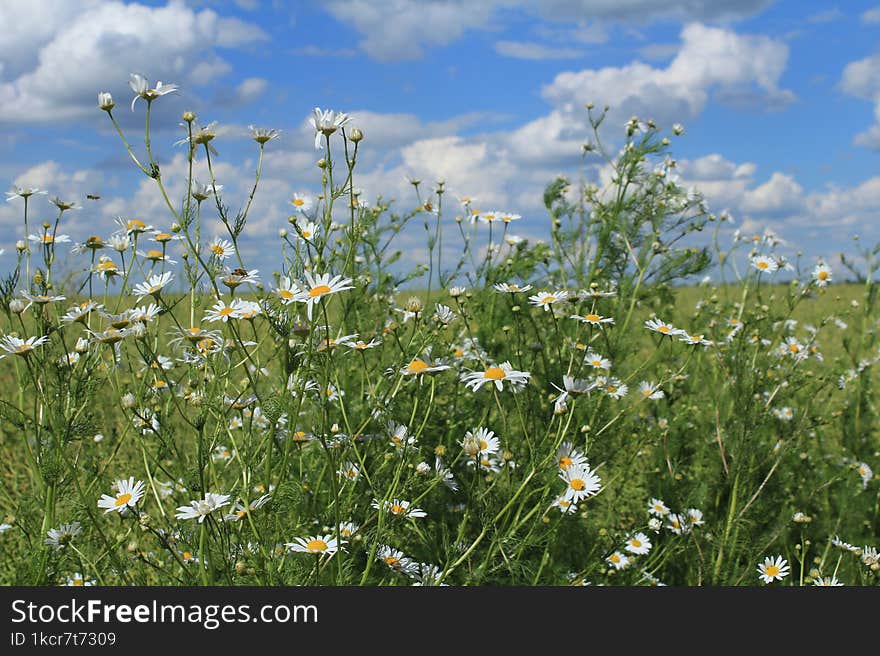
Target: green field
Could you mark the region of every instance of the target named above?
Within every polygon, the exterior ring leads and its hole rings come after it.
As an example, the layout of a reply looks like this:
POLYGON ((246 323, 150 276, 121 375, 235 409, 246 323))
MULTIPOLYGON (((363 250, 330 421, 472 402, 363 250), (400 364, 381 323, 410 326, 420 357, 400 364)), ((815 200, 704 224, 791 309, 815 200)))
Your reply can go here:
MULTIPOLYGON (((442 212, 443 184, 419 192, 419 206, 405 214, 356 201, 354 159, 322 163, 323 198, 310 215, 294 214, 281 242, 282 270, 253 280, 237 240, 247 229, 247 210, 235 216, 211 193, 168 201, 167 234, 132 221, 69 254, 54 244, 59 221, 46 226, 0 289, 0 479, 0 583, 34 585, 738 585, 876 585, 880 495, 874 474, 880 455, 873 370, 878 360, 878 309, 871 251, 847 274, 864 281, 845 284, 843 266, 816 262, 774 284, 786 262, 769 237, 730 241, 722 219, 653 168, 668 147, 655 128, 630 131, 609 188, 583 187, 572 201, 568 180, 552 181, 544 196, 551 231, 548 240, 510 242, 504 217, 464 206, 442 212), (397 234, 424 226, 426 266, 408 272, 398 260, 397 234), (725 265, 726 285, 690 284, 722 263, 738 262, 740 277, 725 265), (207 216, 227 229, 228 239, 210 241, 200 233, 207 216), (77 274, 58 284, 60 265, 77 274), (183 262, 166 270, 166 253, 183 262)), ((192 158, 205 146, 192 139, 192 158)), ((157 193, 166 191, 156 168, 157 193)))

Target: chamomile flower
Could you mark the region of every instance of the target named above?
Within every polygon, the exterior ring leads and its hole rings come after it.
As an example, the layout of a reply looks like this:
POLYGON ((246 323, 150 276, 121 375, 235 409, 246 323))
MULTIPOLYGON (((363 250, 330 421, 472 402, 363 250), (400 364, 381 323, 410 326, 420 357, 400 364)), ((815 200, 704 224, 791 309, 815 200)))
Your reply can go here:
POLYGON ((230 241, 219 237, 215 237, 208 246, 208 249, 210 256, 222 262, 235 254, 234 246, 230 241))
POLYGON ((59 301, 66 300, 66 296, 60 295, 36 294, 32 294, 26 291, 22 291, 21 295, 23 298, 36 305, 46 305, 50 303, 59 301))
POLYGON ((587 460, 585 456, 573 446, 571 442, 565 442, 562 443, 556 452, 556 461, 562 473, 572 467, 581 467, 587 465, 587 460))
MULTIPOLYGON (((115 219, 116 224, 120 227, 124 234, 128 236, 137 235, 155 230, 154 226, 146 224, 143 220, 136 218, 127 219, 118 215, 115 219)), ((112 242, 113 237, 111 237, 112 242)))
POLYGON ((665 395, 662 389, 660 389, 658 385, 652 382, 646 381, 640 382, 638 387, 639 393, 647 399, 656 400, 663 398, 665 395))
POLYGON ((161 294, 162 289, 170 283, 174 277, 171 272, 164 272, 164 273, 152 275, 147 281, 136 285, 133 289, 132 293, 137 296, 138 303, 146 296, 152 296, 157 299, 161 294))
POLYGON ((612 364, 610 360, 591 350, 587 352, 584 358, 584 363, 594 368, 607 371, 611 369, 612 364))
POLYGON ((407 573, 414 568, 415 563, 402 552, 387 545, 379 545, 376 552, 376 559, 388 566, 391 570, 402 573, 407 573))
POLYGON ((318 235, 320 230, 319 226, 314 222, 309 221, 302 223, 297 222, 296 225, 298 235, 304 240, 308 242, 313 242, 318 235))
POLYGON ((291 304, 297 300, 297 296, 301 294, 302 290, 297 283, 286 276, 281 276, 279 280, 279 286, 273 291, 285 305, 291 304))
POLYGON ((331 110, 322 110, 316 106, 313 112, 313 116, 308 120, 315 131, 315 148, 320 149, 323 147, 321 139, 322 135, 328 137, 346 124, 352 118, 344 113, 331 110))
POLYGON ((588 464, 573 465, 559 472, 559 476, 566 484, 566 489, 563 495, 567 500, 572 501, 576 503, 583 499, 591 497, 598 493, 601 488, 601 479, 593 472, 588 464))
POLYGON ((814 579, 812 585, 819 587, 840 587, 845 585, 838 580, 836 576, 825 577, 821 577, 821 576, 814 579))
POLYGON ((223 284, 231 290, 245 283, 254 284, 259 283, 258 269, 253 269, 249 271, 245 269, 238 268, 231 270, 227 268, 219 279, 223 284))
POLYGON ((500 440, 492 431, 484 427, 480 427, 475 431, 467 431, 461 443, 464 453, 473 459, 482 456, 496 455, 500 449, 500 440))
POLYGON ((349 461, 342 463, 340 467, 337 471, 337 474, 350 481, 357 481, 360 475, 360 469, 357 463, 349 461))
POLYGON ((339 535, 344 538, 350 538, 354 536, 358 531, 360 527, 353 522, 349 521, 340 522, 338 529, 339 535))
POLYGON ((155 249, 150 249, 146 251, 137 251, 137 255, 145 259, 154 263, 162 262, 170 264, 177 264, 176 260, 171 259, 166 253, 161 250, 155 249))
POLYGON ((371 505, 375 508, 398 517, 407 517, 420 518, 428 515, 425 511, 412 505, 408 500, 394 499, 381 501, 374 499, 371 505))
POLYGON ((552 305, 566 300, 568 296, 568 292, 564 290, 558 290, 554 292, 540 292, 529 297, 531 304, 537 307, 541 307, 545 311, 549 311, 552 305))
POLYGON ((712 346, 714 342, 705 338, 704 334, 690 334, 685 331, 681 331, 679 335, 679 341, 684 342, 690 345, 707 347, 712 346))
POLYGON ((133 112, 135 103, 138 98, 143 98, 149 103, 157 98, 170 93, 175 92, 179 89, 176 84, 164 84, 159 80, 154 88, 150 88, 147 78, 140 74, 131 72, 129 85, 135 95, 130 106, 133 112))
POLYGON ((307 305, 307 316, 310 321, 312 320, 313 308, 321 299, 328 295, 353 288, 352 279, 344 277, 340 275, 332 276, 326 272, 314 278, 311 273, 306 270, 305 274, 307 282, 302 287, 300 292, 294 299, 299 302, 305 302, 307 305))
POLYGON ((691 526, 687 518, 682 515, 675 513, 669 513, 666 517, 667 523, 666 528, 675 534, 679 535, 684 534, 688 534, 691 530, 691 526))
POLYGON ((503 391, 503 382, 508 382, 515 391, 527 384, 531 373, 514 370, 509 360, 497 365, 491 365, 482 371, 476 371, 462 374, 461 379, 465 386, 476 392, 485 384, 489 383, 494 384, 498 391, 503 391))
POLYGON ((32 352, 36 347, 41 346, 48 341, 48 336, 30 337, 24 340, 14 336, 6 335, 0 339, 0 346, 6 353, 0 355, 0 359, 10 354, 25 356, 32 352))
POLYGON ((39 243, 47 247, 57 243, 67 243, 71 241, 70 237, 64 234, 56 235, 46 233, 39 235, 32 234, 28 236, 28 239, 33 242, 39 243))
POLYGON ((95 579, 89 579, 83 574, 76 572, 72 576, 68 576, 63 586, 80 587, 87 587, 94 586, 96 582, 95 579))
POLYGON ((143 496, 145 491, 145 486, 144 482, 140 481, 135 482, 134 476, 126 480, 119 480, 115 482, 116 494, 112 496, 104 494, 97 504, 99 508, 105 509, 105 514, 114 511, 122 513, 129 508, 134 508, 143 496))
POLYGON ((448 365, 433 361, 425 355, 424 358, 415 358, 399 371, 405 376, 410 376, 419 377, 450 369, 451 367, 448 365))
POLYGON ((631 553, 638 555, 643 555, 648 553, 652 547, 650 540, 644 533, 638 532, 626 539, 625 549, 631 553))
POLYGON ((176 518, 181 519, 198 519, 198 523, 202 523, 206 517, 216 510, 223 506, 228 505, 230 497, 229 495, 207 492, 202 500, 192 500, 188 506, 181 506, 177 508, 176 518))
POLYGON ((319 535, 308 537, 295 537, 293 542, 284 543, 292 552, 313 554, 321 556, 333 556, 346 541, 335 538, 330 535, 319 535))
POLYGON ((863 488, 867 488, 868 483, 872 480, 873 476, 873 472, 871 468, 867 463, 861 462, 856 467, 858 473, 862 480, 863 488))
POLYGON ((221 321, 225 324, 230 319, 234 319, 239 318, 240 303, 239 299, 233 299, 228 305, 224 300, 220 300, 211 307, 204 315, 203 321, 212 322, 221 321))
POLYGON ((313 200, 311 196, 307 194, 294 193, 292 199, 288 202, 301 213, 307 213, 311 208, 313 204, 313 200))
POLYGON ((575 319, 582 323, 599 326, 606 324, 614 324, 615 321, 613 317, 606 317, 591 312, 584 315, 571 315, 569 318, 575 319))
POLYGON ((779 267, 778 261, 772 257, 764 255, 757 255, 750 258, 750 265, 761 273, 773 273, 777 271, 779 267))
POLYGON ((780 554, 775 557, 767 556, 757 567, 759 577, 764 583, 768 584, 776 580, 780 580, 789 574, 789 566, 787 562, 780 554))
POLYGON ((645 326, 654 331, 666 336, 681 335, 684 331, 676 328, 671 324, 666 323, 656 317, 645 321, 645 326))
POLYGON ((528 284, 522 286, 514 283, 498 283, 494 285, 494 289, 499 292, 512 294, 525 292, 532 289, 532 285, 528 284))
POLYGON ((814 281, 817 286, 822 287, 826 286, 832 281, 832 271, 830 267, 822 261, 813 268, 812 275, 814 281))
POLYGON ((610 555, 605 560, 618 571, 624 569, 630 565, 630 559, 624 554, 618 551, 616 551, 610 555))
POLYGON ((670 513, 670 510, 662 500, 658 498, 651 498, 649 501, 648 512, 653 515, 660 518, 664 517, 670 513))
POLYGON ((44 540, 45 544, 57 551, 63 550, 70 542, 82 532, 82 528, 79 522, 74 522, 62 524, 57 528, 50 529, 47 533, 48 537, 44 540))
POLYGON ((685 513, 690 526, 701 526, 705 523, 703 519, 703 515, 702 511, 696 508, 688 508, 685 513))

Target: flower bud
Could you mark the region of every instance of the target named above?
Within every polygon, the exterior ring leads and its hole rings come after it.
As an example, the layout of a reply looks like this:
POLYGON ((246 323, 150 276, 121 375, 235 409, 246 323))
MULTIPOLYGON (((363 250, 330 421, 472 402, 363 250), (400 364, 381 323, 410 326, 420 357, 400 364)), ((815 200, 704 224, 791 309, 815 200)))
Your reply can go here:
POLYGON ((355 128, 351 130, 349 137, 352 142, 357 143, 364 139, 364 134, 361 129, 355 128))
POLYGON ((16 243, 16 249, 20 252, 26 251, 27 247, 26 242, 23 240, 18 240, 16 243))
POLYGON ((134 395, 130 392, 125 394, 121 398, 121 402, 123 407, 127 409, 133 408, 136 404, 136 399, 134 395))
POLYGON ((24 300, 17 298, 13 298, 9 303, 9 308, 12 313, 17 314, 21 314, 27 309, 28 305, 24 300))
POLYGON ((189 110, 183 112, 182 117, 183 120, 188 123, 192 123, 196 117, 195 113, 189 110))
POLYGON ((77 339, 74 347, 74 351, 81 354, 87 352, 89 347, 89 343, 87 339, 81 337, 77 339))
POLYGON ((105 111, 110 112, 115 105, 112 96, 109 92, 98 92, 98 105, 101 110, 105 111))

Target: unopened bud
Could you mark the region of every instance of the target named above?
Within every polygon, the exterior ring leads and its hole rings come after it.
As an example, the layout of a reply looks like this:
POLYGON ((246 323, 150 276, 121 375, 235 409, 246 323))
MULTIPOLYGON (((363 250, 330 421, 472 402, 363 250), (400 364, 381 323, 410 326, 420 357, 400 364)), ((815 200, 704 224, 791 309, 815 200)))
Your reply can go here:
POLYGON ((350 133, 349 138, 355 143, 357 143, 364 139, 364 134, 361 129, 357 128, 353 128, 350 133))
POLYGON ((183 120, 188 123, 192 123, 196 117, 195 113, 189 110, 183 112, 182 117, 183 120))
POLYGON ((98 105, 101 110, 105 111, 110 112, 115 105, 112 96, 109 92, 99 92, 98 95, 98 105))

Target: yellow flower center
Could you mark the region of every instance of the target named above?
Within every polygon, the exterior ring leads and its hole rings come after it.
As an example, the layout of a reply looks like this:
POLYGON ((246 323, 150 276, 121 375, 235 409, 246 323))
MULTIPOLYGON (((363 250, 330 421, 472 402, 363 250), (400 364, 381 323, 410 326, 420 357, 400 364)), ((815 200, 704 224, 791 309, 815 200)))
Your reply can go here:
POLYGON ((331 293, 331 288, 326 285, 319 285, 310 289, 309 294, 310 298, 315 298, 331 293))
POLYGON ((484 373, 484 377, 488 379, 495 380, 503 380, 506 376, 506 372, 502 368, 498 367, 489 367, 484 373))
POLYGON ((184 552, 183 552, 182 556, 184 560, 191 560, 192 558, 193 557, 191 552, 186 551, 184 552))
POLYGON ((53 243, 55 238, 51 235, 46 234, 42 238, 42 242, 47 244, 49 243, 53 243))
POLYGON ((553 303, 557 300, 555 296, 549 295, 543 298, 542 302, 545 304, 549 304, 553 303))
POLYGON ((667 334, 670 332, 670 328, 668 326, 664 325, 660 325, 657 329, 657 331, 662 333, 667 334))
POLYGON ((281 298, 286 300, 290 299, 294 297, 294 293, 289 290, 285 289, 277 289, 277 293, 281 298))
POLYGON ((642 542, 636 538, 634 538, 630 541, 630 545, 634 548, 638 548, 642 546, 642 542))
POLYGON ((620 561, 620 557, 619 555, 615 553, 610 556, 610 561, 613 563, 619 563, 620 561))
POLYGON ((406 510, 402 505, 398 504, 392 504, 390 507, 390 512, 397 515, 404 514, 406 510))
POLYGON ((390 567, 395 567, 399 565, 401 561, 397 558, 393 556, 387 556, 384 560, 385 563, 390 567))
POLYGON ((324 551, 328 549, 327 543, 320 539, 314 539, 307 542, 306 548, 311 551, 324 551))
POLYGON ((573 461, 569 456, 564 456, 559 459, 559 467, 562 469, 567 469, 573 465, 573 461))
POLYGON ((138 219, 132 219, 127 222, 127 226, 128 230, 143 230, 146 226, 144 222, 138 219))
POLYGON ((72 585, 75 586, 83 586, 84 582, 85 581, 81 578, 74 578, 73 581, 72 585))
POLYGON ((155 260, 159 260, 164 259, 164 255, 160 250, 152 249, 147 252, 146 257, 148 259, 155 260))
POLYGON ((299 207, 304 205, 305 203, 303 199, 299 198, 294 198, 291 202, 293 205, 299 207))
POLYGON ((590 313, 592 314, 588 314, 584 317, 586 321, 595 323, 600 321, 601 319, 600 315, 594 314, 590 313))
POLYGON ((769 266, 768 262, 767 262, 763 260, 760 260, 756 262, 756 267, 760 269, 767 269, 769 266))
POLYGON ((172 238, 171 234, 163 232, 164 233, 159 233, 155 235, 154 239, 158 242, 166 242, 171 240, 172 238))
POLYGON ((307 230, 302 230, 301 235, 302 233, 302 237, 306 239, 310 239, 312 236, 312 232, 307 230))
POLYGON ((584 481, 581 479, 572 479, 570 482, 570 487, 576 491, 580 491, 584 490, 586 486, 584 481))
POLYGON ((823 270, 818 272, 817 277, 818 279, 823 281, 828 279, 829 275, 830 274, 826 271, 823 270))
POLYGON ((132 494, 128 493, 120 494, 116 499, 114 504, 116 508, 127 504, 132 498, 132 494))
POLYGON ((798 344, 794 343, 790 344, 788 348, 791 353, 797 353, 800 351, 800 347, 798 344))
POLYGON ((211 246, 211 250, 214 254, 219 256, 224 255, 225 251, 222 246, 216 244, 211 246))
POLYGON ((411 362, 407 367, 407 371, 410 373, 417 374, 424 372, 425 370, 429 368, 429 365, 422 360, 416 359, 411 362))
POLYGON ((770 577, 776 577, 780 572, 780 568, 774 564, 770 564, 765 569, 765 574, 770 577))
POLYGON ((235 311, 235 308, 231 307, 225 307, 219 311, 218 314, 220 316, 228 316, 232 315, 235 311))

